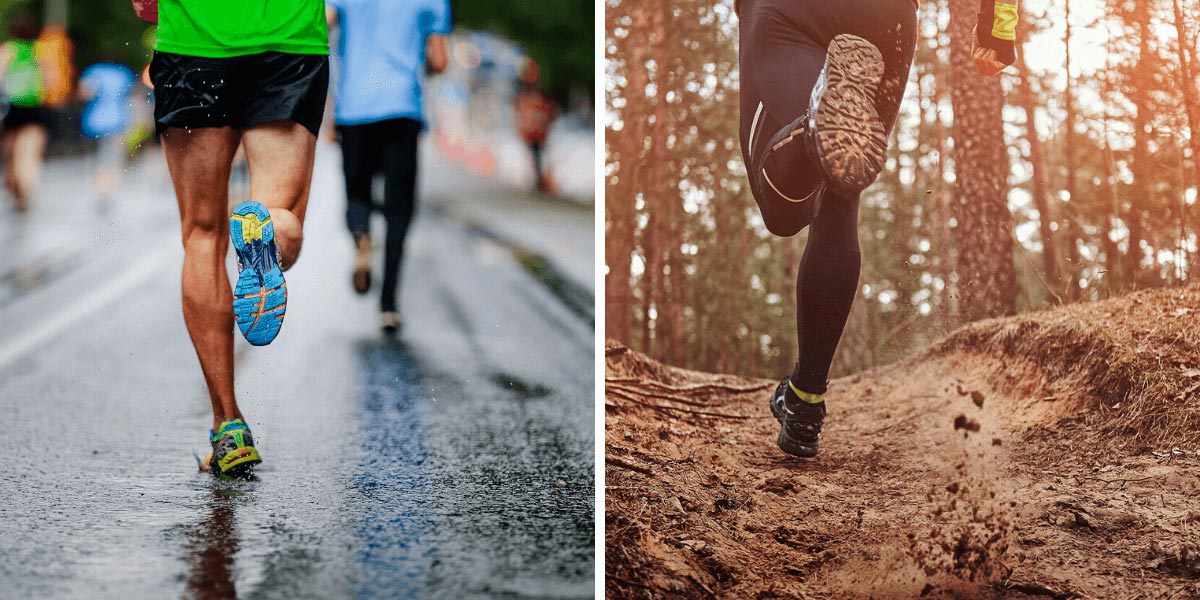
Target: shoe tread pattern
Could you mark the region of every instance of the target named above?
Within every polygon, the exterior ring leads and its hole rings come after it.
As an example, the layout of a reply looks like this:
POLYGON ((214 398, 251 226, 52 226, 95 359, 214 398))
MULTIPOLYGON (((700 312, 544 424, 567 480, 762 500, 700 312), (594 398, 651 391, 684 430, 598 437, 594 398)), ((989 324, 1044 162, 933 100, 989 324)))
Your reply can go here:
POLYGON ((884 71, 884 62, 880 51, 866 39, 849 34, 843 34, 834 38, 829 48, 826 64, 818 81, 812 107, 819 149, 832 186, 840 191, 858 193, 873 183, 883 167, 887 150, 887 133, 876 109, 876 96, 884 71))
POLYGON ((230 219, 230 233, 241 269, 234 290, 233 310, 239 329, 250 344, 259 346, 271 343, 279 333, 286 312, 287 298, 287 285, 277 258, 277 250, 273 233, 273 224, 266 208, 260 203, 248 201, 240 204, 235 208, 230 219))

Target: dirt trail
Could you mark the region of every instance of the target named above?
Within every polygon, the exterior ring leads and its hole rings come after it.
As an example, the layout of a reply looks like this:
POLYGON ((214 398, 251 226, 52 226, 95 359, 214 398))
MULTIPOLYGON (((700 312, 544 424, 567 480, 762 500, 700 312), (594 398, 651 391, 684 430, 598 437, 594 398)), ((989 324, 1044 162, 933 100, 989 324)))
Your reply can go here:
POLYGON ((765 401, 776 382, 694 372, 661 365, 612 342, 606 349, 606 590, 610 597, 855 598, 957 597, 964 598, 1200 598, 1200 290, 1144 292, 1117 299, 971 325, 910 360, 831 383, 821 455, 808 461, 786 457, 773 445, 778 429, 765 401))

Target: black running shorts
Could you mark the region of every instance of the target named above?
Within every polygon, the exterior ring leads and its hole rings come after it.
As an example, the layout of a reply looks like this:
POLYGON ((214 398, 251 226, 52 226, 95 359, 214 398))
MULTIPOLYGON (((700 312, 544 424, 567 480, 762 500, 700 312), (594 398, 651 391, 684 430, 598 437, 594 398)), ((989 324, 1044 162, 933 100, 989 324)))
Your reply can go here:
POLYGON ((10 106, 3 119, 3 129, 6 131, 15 131, 29 124, 46 126, 48 118, 43 107, 32 107, 10 106))
POLYGON ((243 129, 276 121, 290 120, 297 122, 316 135, 323 116, 329 77, 328 57, 324 55, 308 55, 273 52, 225 58, 208 58, 156 52, 149 68, 154 87, 156 132, 160 134, 168 127, 188 128, 227 127, 243 129))

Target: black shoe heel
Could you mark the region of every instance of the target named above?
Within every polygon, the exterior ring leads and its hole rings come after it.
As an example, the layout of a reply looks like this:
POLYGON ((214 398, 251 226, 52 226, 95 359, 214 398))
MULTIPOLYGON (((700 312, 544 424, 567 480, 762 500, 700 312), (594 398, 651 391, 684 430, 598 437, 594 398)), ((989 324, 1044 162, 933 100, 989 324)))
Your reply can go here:
POLYGON ((818 452, 818 447, 802 443, 791 438, 782 430, 777 439, 777 444, 780 449, 787 454, 803 458, 811 458, 816 456, 818 452))

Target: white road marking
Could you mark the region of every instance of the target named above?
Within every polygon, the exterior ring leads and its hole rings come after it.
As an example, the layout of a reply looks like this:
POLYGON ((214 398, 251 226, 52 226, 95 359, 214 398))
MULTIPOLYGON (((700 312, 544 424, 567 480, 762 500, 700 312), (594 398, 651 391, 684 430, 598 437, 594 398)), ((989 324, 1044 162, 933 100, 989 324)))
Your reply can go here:
POLYGON ((81 297, 73 304, 6 342, 0 345, 0 370, 25 355, 35 348, 60 334, 79 321, 92 315, 124 296, 128 296, 128 291, 148 279, 166 265, 169 259, 173 258, 179 250, 179 244, 177 239, 155 251, 90 293, 81 297))

